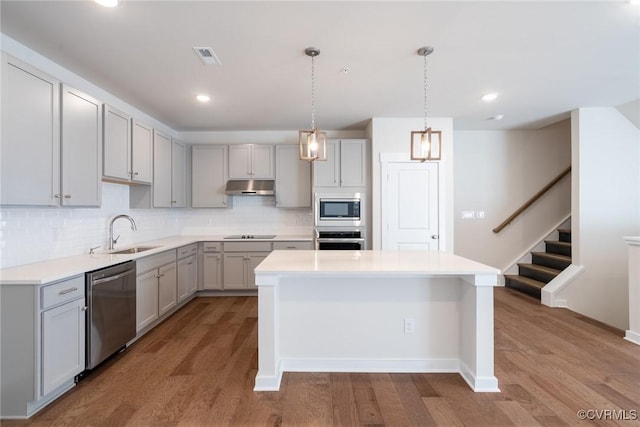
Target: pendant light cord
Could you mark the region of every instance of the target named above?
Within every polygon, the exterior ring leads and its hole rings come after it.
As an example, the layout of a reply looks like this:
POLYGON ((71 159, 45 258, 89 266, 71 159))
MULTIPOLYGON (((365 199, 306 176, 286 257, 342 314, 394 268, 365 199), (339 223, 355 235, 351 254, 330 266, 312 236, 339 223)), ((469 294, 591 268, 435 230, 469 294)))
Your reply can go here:
POLYGON ((424 128, 425 132, 428 129, 427 124, 427 55, 424 55, 424 128))
POLYGON ((314 130, 315 128, 315 73, 314 60, 315 56, 311 56, 311 129, 314 130))

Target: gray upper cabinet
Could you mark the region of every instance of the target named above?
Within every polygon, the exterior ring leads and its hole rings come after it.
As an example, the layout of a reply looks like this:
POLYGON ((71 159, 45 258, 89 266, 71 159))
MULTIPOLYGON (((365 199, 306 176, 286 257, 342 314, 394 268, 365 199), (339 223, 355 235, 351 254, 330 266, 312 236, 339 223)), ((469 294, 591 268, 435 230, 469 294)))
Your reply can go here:
POLYGON ((186 207, 186 145, 172 139, 171 170, 171 207, 186 207))
POLYGON ((186 207, 186 163, 187 149, 186 145, 172 139, 166 134, 154 129, 153 134, 153 180, 152 191, 149 186, 141 185, 130 186, 130 207, 141 209, 154 207, 155 208, 186 207))
POLYGON ((133 171, 132 181, 138 183, 151 184, 153 179, 153 128, 133 118, 132 123, 132 136, 131 140, 132 148, 131 150, 132 154, 131 158, 132 164, 131 170, 133 171))
POLYGON ((131 117, 124 113, 115 109, 110 106, 105 104, 104 109, 104 118, 103 122, 104 128, 103 155, 103 176, 108 179, 112 179, 129 181, 132 177, 131 146, 131 117))
POLYGON ((311 166, 309 162, 299 159, 299 149, 298 145, 276 145, 276 186, 275 190, 276 206, 280 208, 311 208, 311 166))
POLYGON ((128 115, 108 105, 104 105, 103 177, 107 180, 111 180, 128 183, 151 184, 152 179, 153 128, 133 119, 128 115))
POLYGON ((63 206, 100 206, 101 202, 102 152, 102 104, 97 100, 85 94, 63 84, 62 91, 62 152, 62 189, 61 196, 63 206))
POLYGON ((243 144, 241 145, 233 145, 229 146, 229 179, 274 179, 274 145, 243 144))
POLYGON ((60 82, 32 67, 2 53, 2 133, 0 148, 2 153, 0 169, 1 203, 7 205, 60 206, 60 82))
POLYGON ((329 140, 327 146, 327 161, 315 161, 313 167, 313 185, 316 187, 362 187, 366 186, 365 170, 366 152, 366 140, 355 139, 353 140, 329 140))
POLYGON ((2 60, 2 117, 1 204, 6 205, 54 206, 101 206, 102 145, 102 130, 101 103, 89 96, 65 85, 45 74, 3 53, 2 60))
POLYGON ((192 207, 197 208, 227 207, 227 197, 225 194, 225 188, 227 177, 227 172, 226 168, 227 160, 227 146, 192 146, 192 196, 191 201, 192 207))
POLYGON ((172 142, 170 137, 155 129, 154 134, 154 157, 153 198, 153 207, 172 207, 172 175, 171 171, 172 165, 172 142))

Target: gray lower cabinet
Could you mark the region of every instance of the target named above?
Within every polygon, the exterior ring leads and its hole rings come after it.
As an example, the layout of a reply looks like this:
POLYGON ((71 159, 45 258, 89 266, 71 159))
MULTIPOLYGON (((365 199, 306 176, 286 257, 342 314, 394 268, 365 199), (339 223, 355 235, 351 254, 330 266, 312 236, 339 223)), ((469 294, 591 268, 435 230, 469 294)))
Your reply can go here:
POLYGON ((223 290, 222 265, 222 253, 221 255, 222 246, 222 242, 203 242, 202 273, 202 290, 223 290))
POLYGON ((224 242, 223 245, 223 287, 225 290, 242 289, 249 289, 255 287, 255 279, 254 270, 260 262, 268 256, 272 248, 272 242, 224 242))
POLYGON ((155 322, 177 305, 177 279, 176 250, 172 250, 142 258, 137 261, 136 300, 136 330, 139 332, 155 322))
POLYGON ((57 397, 74 386, 74 377, 85 369, 85 292, 84 275, 79 275, 62 281, 40 285, 1 285, 1 300, 1 334, 0 417, 5 418, 22 418, 29 417, 57 397))
POLYGON ((178 249, 177 274, 177 302, 180 303, 196 292, 197 288, 197 260, 198 244, 192 244, 178 249))

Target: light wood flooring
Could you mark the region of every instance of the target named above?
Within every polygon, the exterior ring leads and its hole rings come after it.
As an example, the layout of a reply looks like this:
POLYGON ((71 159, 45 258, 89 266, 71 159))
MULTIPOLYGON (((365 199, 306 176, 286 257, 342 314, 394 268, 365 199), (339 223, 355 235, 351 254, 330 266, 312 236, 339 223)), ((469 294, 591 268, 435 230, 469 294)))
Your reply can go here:
POLYGON ((630 418, 640 409, 640 348, 623 340, 621 331, 605 326, 567 310, 544 307, 538 301, 504 288, 495 291, 495 368, 501 393, 473 393, 458 374, 387 374, 285 373, 280 392, 252 392, 257 366, 257 297, 197 298, 64 396, 28 421, 2 421, 3 426, 403 426, 570 426, 584 424, 634 426, 640 423, 632 420, 602 420, 583 422, 576 416, 579 410, 613 410, 630 418))

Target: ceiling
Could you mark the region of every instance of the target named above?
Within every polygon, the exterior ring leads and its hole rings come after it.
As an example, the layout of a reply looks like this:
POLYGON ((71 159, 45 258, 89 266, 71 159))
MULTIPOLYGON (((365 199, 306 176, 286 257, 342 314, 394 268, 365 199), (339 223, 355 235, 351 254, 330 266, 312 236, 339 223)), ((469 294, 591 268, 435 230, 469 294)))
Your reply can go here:
POLYGON ((289 130, 309 127, 311 114, 311 59, 304 54, 305 47, 314 46, 322 51, 316 59, 316 123, 320 129, 335 130, 363 129, 370 117, 422 117, 424 113, 423 58, 415 53, 420 46, 431 45, 436 49, 427 59, 429 117, 454 117, 454 129, 500 129, 537 128, 559 120, 576 107, 617 106, 640 98, 640 7, 625 1, 575 2, 343 1, 256 1, 148 1, 122 0, 117 8, 104 8, 91 1, 0 1, 1 31, 178 131, 289 130), (223 64, 205 67, 193 51, 194 46, 212 47, 223 64), (490 104, 481 100, 482 94, 496 91, 500 96, 490 104), (208 93, 212 100, 204 105, 194 99, 197 93, 208 93), (501 121, 489 119, 499 113, 505 116, 501 121))

